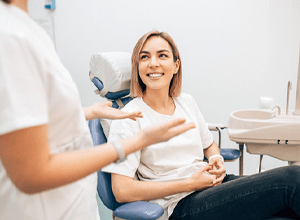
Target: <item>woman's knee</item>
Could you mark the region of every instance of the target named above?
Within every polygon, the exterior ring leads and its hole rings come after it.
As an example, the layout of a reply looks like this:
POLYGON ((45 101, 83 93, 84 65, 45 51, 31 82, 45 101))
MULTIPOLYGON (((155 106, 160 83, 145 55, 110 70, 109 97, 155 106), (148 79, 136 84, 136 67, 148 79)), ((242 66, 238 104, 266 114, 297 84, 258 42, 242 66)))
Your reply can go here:
POLYGON ((280 178, 281 181, 284 181, 288 183, 293 183, 300 184, 300 166, 296 165, 292 166, 287 166, 282 168, 278 170, 277 175, 278 175, 277 178, 280 178))

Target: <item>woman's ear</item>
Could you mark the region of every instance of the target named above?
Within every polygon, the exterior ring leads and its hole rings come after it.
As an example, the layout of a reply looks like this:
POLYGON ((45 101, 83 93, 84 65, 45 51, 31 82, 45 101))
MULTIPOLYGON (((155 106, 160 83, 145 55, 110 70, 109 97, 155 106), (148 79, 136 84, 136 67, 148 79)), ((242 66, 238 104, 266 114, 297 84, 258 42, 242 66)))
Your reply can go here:
POLYGON ((175 69, 174 67, 174 73, 172 74, 177 74, 178 71, 180 66, 180 61, 178 58, 175 63, 174 61, 174 65, 175 69))

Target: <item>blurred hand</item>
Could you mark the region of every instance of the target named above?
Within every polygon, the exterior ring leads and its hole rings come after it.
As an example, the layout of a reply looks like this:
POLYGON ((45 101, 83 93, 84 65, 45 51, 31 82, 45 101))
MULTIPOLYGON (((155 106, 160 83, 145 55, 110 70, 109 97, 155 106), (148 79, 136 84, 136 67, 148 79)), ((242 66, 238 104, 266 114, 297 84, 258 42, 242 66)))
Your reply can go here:
POLYGON ((134 112, 123 112, 123 111, 110 107, 112 106, 112 102, 108 101, 109 102, 100 103, 96 103, 89 107, 84 108, 85 115, 87 120, 96 119, 96 118, 111 119, 123 119, 128 118, 136 121, 136 118, 142 118, 143 116, 141 112, 140 111, 134 112))
POLYGON ((141 131, 144 135, 145 141, 147 141, 148 145, 154 144, 167 141, 173 137, 178 135, 190 129, 195 128, 195 124, 191 122, 189 123, 185 123, 185 119, 179 118, 171 121, 153 125, 142 130, 141 131))
POLYGON ((210 174, 218 176, 217 177, 217 179, 213 181, 214 186, 221 184, 226 175, 226 169, 221 158, 219 157, 214 157, 209 161, 209 165, 213 167, 213 169, 209 171, 210 174))

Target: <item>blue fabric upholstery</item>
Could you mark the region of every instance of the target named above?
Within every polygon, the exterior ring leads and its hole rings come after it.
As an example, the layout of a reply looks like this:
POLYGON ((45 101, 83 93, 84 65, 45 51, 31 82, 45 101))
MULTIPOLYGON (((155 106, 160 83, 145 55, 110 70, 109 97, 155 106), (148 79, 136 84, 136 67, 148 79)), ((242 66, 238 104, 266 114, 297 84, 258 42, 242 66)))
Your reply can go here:
POLYGON ((241 153, 239 150, 235 149, 228 149, 222 148, 221 147, 220 152, 223 157, 225 161, 230 161, 238 159, 240 157, 241 153))
MULTIPOLYGON (((105 99, 106 98, 110 100, 115 100, 125 96, 129 95, 130 91, 130 89, 126 89, 121 91, 115 92, 109 92, 105 95, 105 99)), ((99 91, 101 91, 104 87, 102 81, 96 77, 95 76, 92 80, 92 81, 99 91)))
MULTIPOLYGON (((108 209, 112 210, 114 215, 120 218, 134 220, 142 219, 149 220, 154 220, 160 217, 164 212, 163 208, 156 204, 148 202, 143 201, 128 203, 118 203, 115 198, 112 191, 111 182, 111 174, 102 172, 103 171, 98 171, 98 181, 97 188, 98 194, 100 198, 103 203, 108 209)), ((94 146, 96 146, 107 142, 104 132, 99 119, 89 120, 89 125, 90 131, 93 141, 94 146)))
POLYGON ((125 204, 115 209, 113 213, 116 216, 123 216, 121 217, 125 219, 136 220, 150 220, 159 218, 164 212, 163 208, 157 204, 147 202, 137 201, 139 202, 134 202, 125 204), (139 210, 138 212, 136 211, 139 210))
MULTIPOLYGON (((133 99, 130 97, 126 97, 124 98, 120 98, 120 99, 124 106, 133 99)), ((113 105, 111 106, 114 108, 119 108, 120 106, 115 102, 117 101, 112 101, 113 105)))

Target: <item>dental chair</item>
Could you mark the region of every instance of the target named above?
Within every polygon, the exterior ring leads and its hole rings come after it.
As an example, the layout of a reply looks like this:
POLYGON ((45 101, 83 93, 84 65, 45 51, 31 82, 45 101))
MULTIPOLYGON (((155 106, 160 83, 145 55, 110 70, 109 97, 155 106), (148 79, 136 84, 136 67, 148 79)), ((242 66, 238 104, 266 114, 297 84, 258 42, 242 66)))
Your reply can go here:
MULTIPOLYGON (((95 93, 113 102, 112 108, 122 108, 122 107, 133 99, 129 96, 130 91, 131 65, 131 55, 127 53, 117 52, 111 52, 113 53, 96 54, 92 56, 90 63, 91 70, 89 74, 91 80, 96 87, 95 93)), ((97 191, 100 198, 103 203, 108 209, 112 211, 114 219, 147 220, 154 220, 163 215, 164 210, 160 205, 144 201, 141 201, 129 203, 118 203, 113 194, 111 184, 111 174, 100 171, 98 171, 98 178, 97 191)), ((110 120, 95 119, 89 121, 89 126, 94 146, 106 143, 110 124, 110 120)))
MULTIPOLYGON (((98 176, 97 191, 100 198, 103 203, 108 209, 112 211, 114 218, 117 217, 121 219, 140 220, 154 220, 158 218, 164 214, 164 209, 160 205, 144 201, 141 201, 129 203, 118 203, 115 198, 112 191, 111 180, 111 174, 100 171, 98 171, 98 176)), ((89 126, 93 141, 94 147, 101 144, 106 143, 106 138, 104 134, 102 126, 99 119, 89 121, 89 126)))
MULTIPOLYGON (((95 93, 113 102, 112 108, 121 108, 133 99, 129 95, 130 91, 131 63, 131 54, 122 52, 110 52, 108 53, 100 53, 92 55, 90 62, 90 71, 89 75, 91 80, 96 87, 95 93)), ((147 220, 154 220, 159 218, 164 214, 164 210, 160 205, 144 201, 133 202, 129 203, 118 203, 113 195, 111 183, 111 174, 100 171, 98 173, 98 180, 97 189, 100 199, 107 208, 112 211, 114 219, 147 220)), ((89 121, 89 127, 94 146, 106 143, 110 124, 110 120, 96 119, 89 121)), ((235 149, 219 149, 225 161, 234 161, 240 157, 240 151, 235 149)), ((218 146, 221 147, 221 130, 226 128, 226 126, 219 124, 208 124, 209 130, 218 132, 218 146)), ((274 218, 269 219, 285 220, 285 218, 274 218)))

